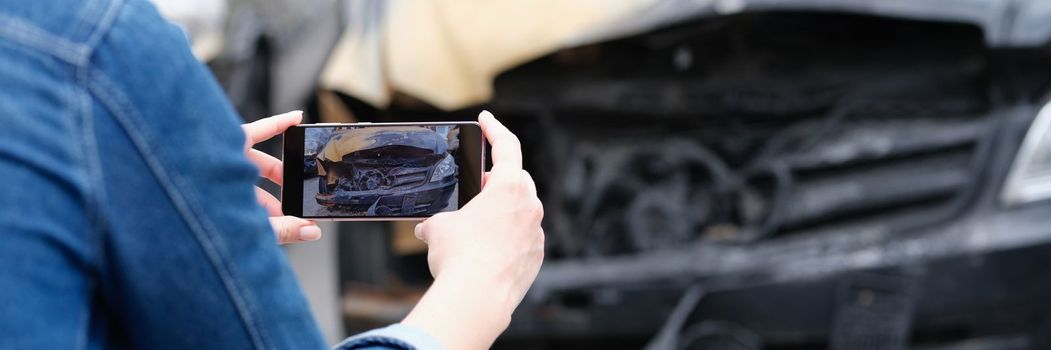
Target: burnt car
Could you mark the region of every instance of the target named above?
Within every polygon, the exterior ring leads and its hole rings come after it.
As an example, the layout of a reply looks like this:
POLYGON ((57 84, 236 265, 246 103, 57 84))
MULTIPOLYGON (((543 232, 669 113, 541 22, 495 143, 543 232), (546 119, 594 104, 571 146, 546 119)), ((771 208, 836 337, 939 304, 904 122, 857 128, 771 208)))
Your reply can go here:
POLYGON ((319 174, 317 163, 318 154, 327 143, 331 137, 332 132, 325 128, 313 128, 311 131, 313 137, 309 137, 305 140, 303 170, 304 178, 310 178, 318 176, 319 174))
MULTIPOLYGON (((840 11, 813 11, 800 5, 785 11, 743 11, 734 15, 705 17, 638 36, 562 51, 507 72, 495 80, 492 107, 508 119, 520 115, 514 129, 520 135, 545 205, 546 258, 542 270, 497 347, 505 349, 1049 349, 1051 279, 1044 268, 1051 260, 1050 200, 1032 169, 1044 167, 1034 154, 1048 151, 1045 123, 1051 122, 1051 57, 1047 37, 1030 46, 1020 45, 980 26, 918 15, 907 18, 840 11)), ((829 1, 812 4, 848 3, 874 7, 891 1, 829 1)), ((1035 14, 1019 10, 1018 20, 1035 14)))
POLYGON ((321 205, 348 211, 383 216, 414 216, 434 214, 447 207, 449 199, 456 188, 458 168, 449 150, 449 145, 445 136, 429 128, 407 126, 378 128, 372 127, 336 130, 316 157, 317 174, 324 177, 324 181, 319 181, 319 190, 315 200, 321 205))
MULTIPOLYGON (((1044 267, 1051 263, 1051 176, 1045 176, 1051 123, 1051 36, 1026 44, 1015 37, 1029 30, 995 31, 1020 25, 1038 11, 1012 11, 1008 22, 947 21, 944 17, 865 12, 894 1, 782 1, 800 6, 774 9, 751 8, 729 15, 702 16, 630 37, 561 50, 503 73, 493 82, 493 98, 486 104, 522 139, 524 166, 534 176, 545 207, 546 262, 495 349, 1051 349, 1051 281, 1044 267), (841 2, 841 9, 818 6, 841 2)), ((944 0, 898 8, 962 9, 944 0)), ((452 113, 434 119, 463 117, 452 113)))

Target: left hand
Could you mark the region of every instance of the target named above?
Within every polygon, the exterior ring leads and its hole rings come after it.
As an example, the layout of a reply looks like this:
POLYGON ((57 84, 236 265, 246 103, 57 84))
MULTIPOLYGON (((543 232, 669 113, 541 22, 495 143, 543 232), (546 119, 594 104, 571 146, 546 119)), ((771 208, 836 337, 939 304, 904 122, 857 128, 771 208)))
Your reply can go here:
MULTIPOLYGON (((249 160, 259 169, 261 176, 279 185, 283 184, 283 165, 282 161, 270 155, 251 147, 280 134, 290 127, 297 125, 302 122, 302 111, 293 111, 287 113, 265 118, 241 125, 246 135, 245 153, 249 160)), ((280 201, 271 194, 256 186, 257 201, 268 210, 271 225, 280 244, 294 243, 318 240, 321 236, 321 229, 312 221, 290 216, 286 216, 282 213, 280 201)))

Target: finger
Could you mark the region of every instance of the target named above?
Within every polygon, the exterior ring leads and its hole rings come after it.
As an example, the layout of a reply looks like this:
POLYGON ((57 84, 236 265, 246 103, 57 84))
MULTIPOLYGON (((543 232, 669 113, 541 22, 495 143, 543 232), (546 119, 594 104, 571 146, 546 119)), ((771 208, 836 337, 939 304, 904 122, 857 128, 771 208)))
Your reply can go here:
POLYGON ((528 193, 535 197, 537 194, 537 189, 534 181, 531 176, 529 172, 525 170, 522 170, 522 181, 525 182, 525 185, 528 190, 528 193))
POLYGON ((270 155, 256 149, 250 148, 246 153, 249 159, 259 170, 261 176, 279 185, 283 185, 283 165, 282 161, 270 155))
POLYGON ((491 172, 484 172, 482 178, 482 188, 484 188, 485 187, 489 177, 490 173, 491 172))
POLYGON ((278 216, 282 216, 283 214, 280 201, 274 196, 268 192, 258 187, 255 187, 256 197, 257 195, 257 200, 267 211, 269 216, 273 217, 278 216))
POLYGON ((488 111, 482 111, 479 116, 479 122, 485 136, 491 145, 492 149, 493 167, 493 172, 503 172, 509 174, 522 168, 522 158, 520 142, 518 138, 502 124, 488 111))
POLYGON ((429 237, 433 234, 427 228, 435 223, 447 219, 445 218, 452 213, 447 212, 443 212, 434 215, 420 223, 415 226, 414 230, 414 234, 418 240, 419 239, 425 243, 429 244, 429 240, 434 237, 429 237))
POLYGON ((426 244, 426 240, 424 238, 422 234, 423 227, 423 223, 422 222, 418 224, 417 224, 414 229, 414 234, 416 238, 422 241, 426 244))
POLYGON ((310 221, 291 216, 278 216, 270 218, 271 225, 277 238, 279 244, 283 244, 300 242, 313 241, 317 240, 321 238, 321 232, 320 228, 310 221))
POLYGON ((528 217, 534 222, 539 225, 543 222, 544 213, 544 209, 542 201, 538 198, 534 196, 530 199, 527 199, 528 205, 528 209, 525 213, 529 215, 528 217))
POLYGON ((546 235, 543 229, 544 228, 540 228, 538 238, 539 242, 536 244, 538 249, 537 250, 538 255, 540 260, 543 262, 546 245, 546 235))
POLYGON ((302 122, 303 112, 298 110, 270 117, 260 119, 256 121, 241 125, 246 135, 246 149, 253 145, 271 138, 282 133, 290 127, 297 125, 302 122))

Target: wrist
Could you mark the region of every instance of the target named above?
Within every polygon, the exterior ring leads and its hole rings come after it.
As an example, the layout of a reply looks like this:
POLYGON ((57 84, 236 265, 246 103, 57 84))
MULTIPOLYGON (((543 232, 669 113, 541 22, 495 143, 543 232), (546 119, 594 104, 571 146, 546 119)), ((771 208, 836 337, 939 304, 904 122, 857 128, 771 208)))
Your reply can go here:
POLYGON ((458 294, 471 297, 467 301, 488 311, 486 317, 504 327, 510 322, 510 317, 517 305, 517 301, 513 296, 513 282, 506 274, 484 268, 479 268, 480 265, 473 264, 471 265, 449 266, 436 277, 431 288, 439 288, 445 290, 454 291, 458 294))
POLYGON ((448 349, 487 349, 508 326, 515 304, 510 284, 506 279, 483 269, 446 267, 440 274, 417 305, 403 321, 401 322, 428 331, 448 349))

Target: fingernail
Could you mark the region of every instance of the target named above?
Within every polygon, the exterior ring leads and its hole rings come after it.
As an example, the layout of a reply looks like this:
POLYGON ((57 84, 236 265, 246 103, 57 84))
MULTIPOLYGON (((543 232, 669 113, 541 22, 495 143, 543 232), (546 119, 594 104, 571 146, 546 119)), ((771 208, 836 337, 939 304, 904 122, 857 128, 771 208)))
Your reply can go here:
POLYGON ((495 119, 495 117, 492 113, 487 110, 483 110, 479 115, 479 118, 483 118, 486 117, 490 118, 495 119))
POLYGON ((295 116, 303 119, 304 113, 302 110, 294 110, 284 114, 284 115, 291 116, 295 116))
POLYGON ((319 227, 315 226, 305 226, 300 228, 299 233, 299 239, 303 241, 314 241, 320 239, 321 235, 321 231, 319 227))

